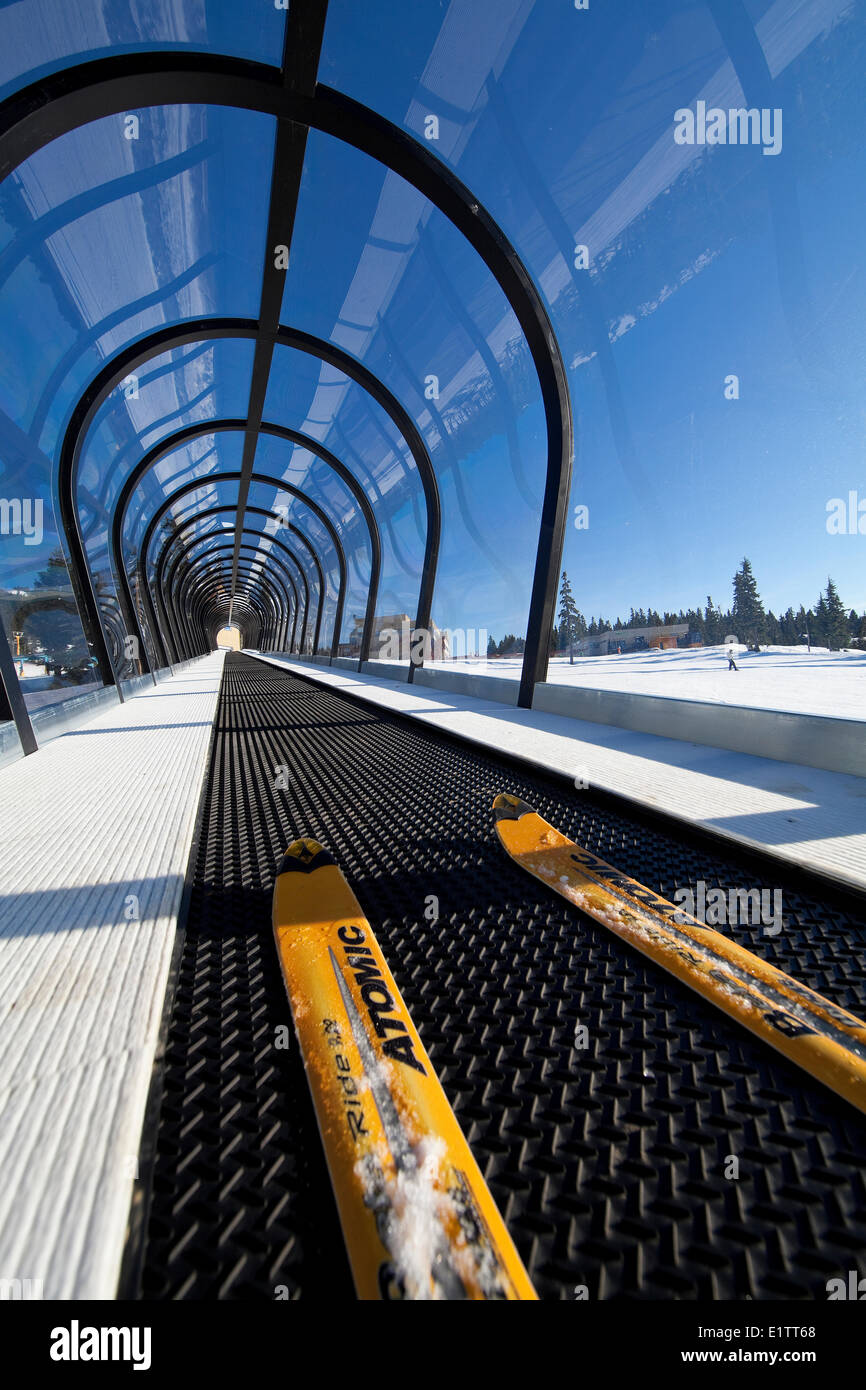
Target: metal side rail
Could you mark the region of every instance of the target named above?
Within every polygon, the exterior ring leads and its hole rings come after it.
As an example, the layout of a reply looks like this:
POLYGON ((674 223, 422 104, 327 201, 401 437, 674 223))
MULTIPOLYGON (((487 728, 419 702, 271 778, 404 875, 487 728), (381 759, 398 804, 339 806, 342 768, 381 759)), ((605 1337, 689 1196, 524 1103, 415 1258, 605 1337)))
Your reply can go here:
POLYGON ((866 929, 862 900, 683 830, 601 792, 581 791, 393 716, 245 656, 228 655, 188 914, 168 1032, 145 1239, 122 1294, 147 1298, 353 1298, 351 1280, 271 934, 270 909, 275 868, 286 844, 304 832, 334 851, 365 909, 487 1181, 541 1298, 745 1299, 826 1299, 826 1281, 862 1267, 866 1256, 865 1118, 514 866, 496 842, 490 806, 498 790, 514 791, 569 836, 669 899, 679 887, 779 889, 783 900, 783 928, 769 937, 759 923, 725 927, 734 939, 858 1015, 866 1011, 866 929))

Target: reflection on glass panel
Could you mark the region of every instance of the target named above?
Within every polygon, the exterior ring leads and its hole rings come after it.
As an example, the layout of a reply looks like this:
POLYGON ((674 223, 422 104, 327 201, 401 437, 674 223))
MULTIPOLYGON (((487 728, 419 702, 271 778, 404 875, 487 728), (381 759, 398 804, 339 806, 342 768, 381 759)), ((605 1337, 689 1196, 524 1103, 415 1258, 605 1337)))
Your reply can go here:
MULTIPOLYGON (((266 531, 310 556, 316 580, 317 595, 321 593, 320 566, 325 588, 321 602, 321 616, 317 623, 318 641, 313 648, 317 652, 330 653, 334 633, 340 584, 340 566, 337 551, 329 529, 311 507, 291 494, 267 484, 254 480, 250 488, 249 505, 258 506, 274 514, 274 521, 268 523, 266 531)), ((320 506, 320 499, 314 496, 312 500, 320 506)))
MULTIPOLYGON (((14 234, 0 253, 0 310, 8 331, 15 331, 15 352, 0 357, 0 407, 49 453, 56 447, 74 404, 104 362, 133 341, 188 319, 220 315, 255 316, 258 310, 275 125, 269 117, 217 107, 179 106, 146 110, 136 139, 126 139, 122 115, 94 122, 55 140, 23 164, 0 186, 0 208, 14 234)), ((120 393, 133 400, 142 375, 153 378, 154 363, 132 370, 120 393)), ((184 352, 194 362, 195 344, 184 352)))
MULTIPOLYGON (((45 544, 45 537, 29 551, 19 548, 22 543, 38 534, 25 535, 4 533, 0 542, 0 614, 28 711, 34 712, 74 695, 101 687, 101 681, 83 633, 64 556, 54 534, 53 543, 45 544)), ((14 524, 15 508, 9 509, 14 524)))
MULTIPOLYGON (((313 135, 308 144, 307 192, 296 221, 293 255, 284 298, 284 319, 322 337, 329 337, 364 363, 408 411, 424 439, 436 473, 442 504, 442 537, 432 617, 437 628, 461 631, 473 650, 486 650, 485 629, 497 624, 524 631, 534 565, 546 465, 544 421, 537 374, 515 314, 479 256, 444 217, 404 181, 369 158, 329 138, 313 135), (340 217, 333 217, 334 197, 339 200, 340 217)), ((398 602, 382 612, 413 614, 412 604, 398 602)), ((395 528, 410 521, 407 508, 395 517, 395 528)), ((420 509, 412 498, 411 518, 418 526, 420 509)))
POLYGON ((261 435, 256 456, 256 471, 285 480, 317 502, 323 509, 336 529, 345 553, 347 570, 347 586, 342 627, 339 637, 338 654, 358 656, 372 568, 372 543, 369 529, 358 501, 348 485, 330 465, 311 450, 274 436, 261 435))
POLYGON ((265 411, 266 418, 298 430, 321 442, 349 468, 367 495, 377 517, 382 536, 381 612, 408 612, 414 616, 417 606, 426 537, 426 511, 422 482, 408 448, 388 414, 363 389, 311 356, 280 346, 275 351, 265 411))
POLYGON ((708 614, 730 608, 732 575, 748 555, 765 605, 777 616, 767 630, 782 645, 804 641, 796 610, 815 606, 831 575, 847 609, 866 607, 862 565, 854 547, 838 543, 832 517, 862 478, 862 381, 866 357, 866 284, 861 273, 866 12, 845 0, 745 0, 736 19, 727 5, 680 0, 575 6, 504 0, 493 8, 480 0, 422 1, 396 9, 386 0, 374 0, 361 11, 348 0, 331 0, 320 78, 380 110, 453 168, 504 229, 531 273, 547 304, 566 363, 577 425, 578 455, 563 563, 586 622, 629 620, 630 610, 686 615, 700 636, 721 640, 708 614), (362 65, 352 49, 366 25, 378 34, 362 65))
MULTIPOLYGON (((229 340, 214 343, 192 363, 182 361, 175 371, 159 371, 169 357, 153 359, 152 370, 141 377, 135 397, 126 397, 119 387, 102 405, 87 436, 78 469, 79 490, 98 491, 112 507, 126 477, 145 452, 185 426, 226 416, 246 416, 253 351, 252 342, 229 340)), ((178 348, 171 356, 182 354, 178 348)))
POLYGON ((191 50, 224 54, 280 66, 284 33, 285 9, 272 4, 244 7, 227 0, 188 0, 183 4, 159 2, 129 5, 128 0, 19 0, 0 9, 0 97, 68 64, 145 50, 191 50))
POLYGON ((162 458, 146 472, 137 485, 129 501, 123 532, 124 551, 137 549, 141 542, 147 522, 168 495, 198 478, 220 473, 239 472, 242 464, 243 432, 239 430, 230 432, 224 431, 202 435, 162 458))

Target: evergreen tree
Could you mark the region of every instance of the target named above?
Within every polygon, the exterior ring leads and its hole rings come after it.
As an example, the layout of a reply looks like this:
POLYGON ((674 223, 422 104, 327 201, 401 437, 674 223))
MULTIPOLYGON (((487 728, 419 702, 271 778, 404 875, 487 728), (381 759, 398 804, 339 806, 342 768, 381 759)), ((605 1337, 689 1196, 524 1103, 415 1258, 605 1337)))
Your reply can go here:
POLYGON ((493 636, 488 636, 488 640, 487 653, 488 657, 495 657, 498 653, 498 648, 493 636))
POLYGON ((757 645, 766 640, 766 617, 749 560, 744 558, 740 570, 735 574, 733 582, 733 599, 732 616, 734 629, 740 640, 750 645, 757 645))
POLYGON ((34 580, 33 587, 39 589, 72 588, 64 553, 61 548, 57 548, 49 554, 46 568, 39 573, 34 580))
POLYGON ((796 645, 800 641, 793 607, 789 607, 780 619, 780 640, 783 645, 796 645))
POLYGON ((794 624, 797 643, 805 641, 811 645, 816 640, 814 636, 815 622, 815 616, 811 610, 807 610, 801 605, 796 614, 794 624))
POLYGON ((559 614, 561 635, 568 646, 570 664, 574 663, 574 644, 577 635, 576 624, 578 613, 566 572, 562 571, 562 576, 560 594, 560 607, 559 614))
POLYGON ((828 577, 827 589, 822 597, 825 613, 825 621, 824 644, 831 650, 844 650, 848 643, 848 619, 842 602, 832 580, 828 577))

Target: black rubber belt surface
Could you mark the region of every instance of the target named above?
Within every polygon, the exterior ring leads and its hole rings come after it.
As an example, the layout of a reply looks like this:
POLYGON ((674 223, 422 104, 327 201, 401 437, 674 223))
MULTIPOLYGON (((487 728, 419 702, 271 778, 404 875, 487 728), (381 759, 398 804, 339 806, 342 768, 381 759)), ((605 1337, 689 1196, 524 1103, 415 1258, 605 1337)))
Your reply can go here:
POLYGON ((515 790, 569 835, 664 895, 702 878, 709 886, 783 889, 784 927, 773 939, 748 924, 727 929, 734 938, 849 1009, 866 1013, 866 926, 849 899, 786 887, 782 868, 725 853, 608 798, 537 776, 247 657, 228 655, 199 849, 167 1046, 141 1292, 145 1298, 352 1298, 352 1287, 296 1040, 279 1051, 276 1029, 291 1022, 269 924, 274 868, 287 842, 309 833, 334 850, 360 898, 486 1178, 542 1297, 568 1299, 584 1284, 591 1298, 826 1298, 826 1280, 865 1265, 866 1203, 862 1165, 866 1120, 510 863, 495 841, 490 806, 498 790, 515 790), (589 1048, 574 1049, 576 1024, 588 1028, 589 1048), (430 896, 439 899, 435 926, 423 914, 430 896))

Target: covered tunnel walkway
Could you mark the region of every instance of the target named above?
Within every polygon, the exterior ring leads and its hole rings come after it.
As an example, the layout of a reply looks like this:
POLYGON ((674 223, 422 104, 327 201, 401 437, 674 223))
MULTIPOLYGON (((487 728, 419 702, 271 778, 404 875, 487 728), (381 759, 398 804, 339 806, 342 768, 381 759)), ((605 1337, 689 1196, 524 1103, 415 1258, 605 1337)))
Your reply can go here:
POLYGON ((329 0, 253 5, 176 0, 143 12, 126 0, 22 0, 0 7, 0 832, 6 851, 0 900, 0 1087, 3 1104, 0 1279, 43 1276, 46 1298, 247 1299, 351 1297, 352 1280, 297 1043, 274 1044, 292 1021, 269 918, 279 855, 298 836, 326 844, 358 892, 454 1111, 541 1299, 823 1299, 828 1278, 866 1251, 862 1114, 507 860, 494 836, 490 804, 500 791, 523 797, 568 836, 669 900, 683 886, 783 893, 785 929, 777 940, 749 921, 731 927, 732 938, 859 1018, 866 1012, 864 782, 856 719, 807 726, 782 711, 764 757, 761 730, 715 747, 670 703, 665 723, 616 749, 563 715, 543 749, 564 566, 584 607, 626 603, 620 570, 666 591, 723 569, 719 530, 740 549, 759 544, 774 500, 784 498, 790 550, 808 552, 817 456, 851 462, 859 378, 848 343, 857 264, 842 228, 849 146, 831 133, 857 128, 856 68, 866 29, 840 0, 671 0, 611 7, 491 0, 329 0), (674 134, 674 113, 706 103, 784 111, 798 162, 744 148, 727 165, 674 134), (519 637, 516 688, 483 667, 492 630, 519 637), (480 674, 456 682, 431 669, 457 633, 480 674), (463 688, 490 708, 461 731, 446 700, 463 688), (440 682, 435 710, 394 699, 393 678, 419 697, 440 682), (823 237, 832 252, 811 272, 806 247, 823 237), (701 800, 713 776, 725 793, 713 816, 701 800), (799 435, 807 462, 793 484, 791 458, 799 435), (746 1165, 741 1183, 724 1176, 730 1154, 746 1165))

